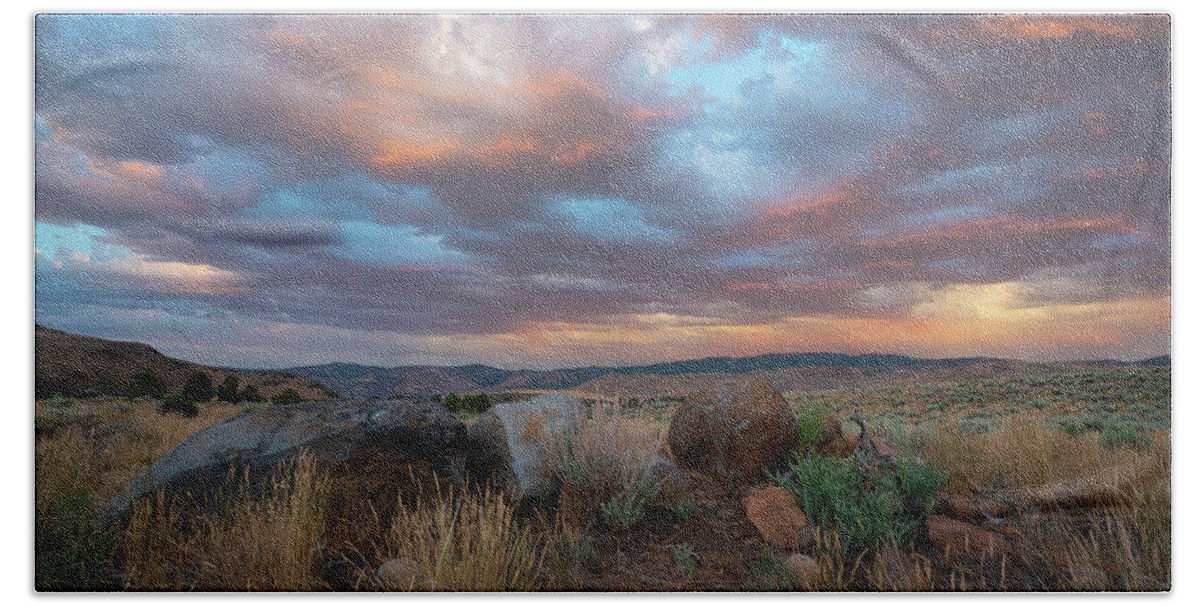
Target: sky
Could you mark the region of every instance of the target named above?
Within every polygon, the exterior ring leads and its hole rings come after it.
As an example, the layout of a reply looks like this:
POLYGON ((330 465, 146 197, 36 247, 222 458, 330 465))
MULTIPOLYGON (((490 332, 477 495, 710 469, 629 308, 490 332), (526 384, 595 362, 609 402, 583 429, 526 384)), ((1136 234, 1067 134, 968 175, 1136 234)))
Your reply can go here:
POLYGON ((64 331, 150 343, 174 357, 233 367, 280 367, 342 361, 382 365, 482 363, 540 369, 784 352, 896 353, 927 357, 990 356, 1037 360, 1151 357, 1171 352, 1171 82, 1169 18, 1159 15, 439 15, 41 15, 35 23, 35 321, 64 331))

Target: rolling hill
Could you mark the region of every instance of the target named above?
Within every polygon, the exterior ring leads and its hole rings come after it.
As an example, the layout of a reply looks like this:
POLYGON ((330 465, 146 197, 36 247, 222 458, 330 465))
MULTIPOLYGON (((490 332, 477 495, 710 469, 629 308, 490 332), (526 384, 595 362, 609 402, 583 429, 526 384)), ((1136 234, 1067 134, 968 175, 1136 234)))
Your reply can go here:
POLYGON ((714 357, 637 366, 568 368, 545 371, 523 370, 512 371, 478 364, 463 366, 405 366, 391 368, 338 363, 280 370, 310 377, 350 396, 382 396, 396 394, 421 394, 498 392, 523 389, 544 390, 572 389, 589 393, 617 395, 680 395, 704 386, 727 382, 740 375, 751 374, 767 380, 781 390, 808 390, 853 386, 867 386, 1079 372, 1129 365, 1170 366, 1169 356, 1132 363, 1109 361, 1062 363, 1037 363, 989 358, 924 359, 898 355, 852 355, 833 353, 770 354, 740 358, 714 357))
POLYGON ((35 397, 55 396, 84 397, 119 389, 127 384, 132 376, 142 369, 151 370, 166 382, 169 391, 178 391, 189 376, 196 372, 206 372, 217 385, 227 374, 237 377, 241 386, 256 385, 262 395, 268 397, 289 388, 295 389, 304 399, 325 399, 337 394, 314 379, 284 372, 263 372, 234 370, 202 365, 169 357, 143 343, 115 341, 69 333, 35 325, 35 397))

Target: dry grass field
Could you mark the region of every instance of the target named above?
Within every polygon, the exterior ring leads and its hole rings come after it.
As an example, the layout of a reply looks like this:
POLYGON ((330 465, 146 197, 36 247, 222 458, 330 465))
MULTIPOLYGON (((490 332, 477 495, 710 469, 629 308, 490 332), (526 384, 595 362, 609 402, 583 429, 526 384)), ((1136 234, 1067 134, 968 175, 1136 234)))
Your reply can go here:
POLYGON ((819 525, 811 563, 802 571, 760 537, 739 507, 738 490, 700 479, 668 498, 645 480, 672 414, 674 401, 597 401, 592 419, 550 447, 553 475, 572 498, 521 509, 503 494, 484 488, 432 484, 416 498, 383 505, 329 494, 331 484, 302 457, 280 468, 268 488, 246 493, 213 512, 193 513, 162 495, 138 502, 127 525, 95 529, 93 513, 167 451, 200 428, 264 405, 203 403, 196 418, 158 412, 158 401, 44 399, 35 403, 36 523, 36 587, 40 590, 571 590, 604 589, 655 590, 1166 590, 1171 586, 1171 444, 1170 369, 1130 368, 1106 372, 788 393, 801 433, 791 471, 772 471, 772 476, 796 487, 832 483, 805 453, 833 416, 851 439, 857 426, 847 421, 859 413, 873 436, 895 445, 898 462, 915 463, 913 470, 945 483, 934 511, 951 514, 963 500, 996 507, 979 528, 1006 540, 1005 551, 960 550, 935 542, 923 523, 858 519, 858 530, 874 522, 899 532, 880 542, 853 529, 819 525), (334 497, 348 504, 353 522, 329 517, 327 506, 334 497))

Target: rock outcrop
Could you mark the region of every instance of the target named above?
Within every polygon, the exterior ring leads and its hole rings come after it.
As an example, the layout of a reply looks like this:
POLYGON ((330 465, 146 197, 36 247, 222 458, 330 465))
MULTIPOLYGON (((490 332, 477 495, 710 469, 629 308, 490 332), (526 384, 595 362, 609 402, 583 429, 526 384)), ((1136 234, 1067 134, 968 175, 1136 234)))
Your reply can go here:
POLYGON ((668 441, 672 459, 684 469, 705 475, 723 478, 737 482, 749 482, 762 478, 765 469, 779 462, 794 444, 796 431, 794 415, 780 393, 764 381, 752 381, 733 384, 718 390, 689 396, 684 399, 674 416, 668 432, 668 441))
POLYGON ((476 480, 488 480, 509 490, 512 496, 520 498, 544 494, 552 484, 542 465, 541 446, 556 432, 575 429, 586 412, 583 404, 578 398, 558 393, 546 393, 527 401, 498 403, 477 418, 466 432, 470 446, 466 464, 469 475, 476 480))
POLYGON ((127 514, 132 501, 162 491, 174 496, 204 500, 235 489, 246 480, 253 484, 268 480, 279 468, 302 453, 311 457, 318 472, 328 472, 334 491, 349 490, 369 499, 394 500, 398 485, 415 470, 451 480, 461 478, 466 449, 466 427, 441 405, 423 400, 336 400, 270 407, 239 416, 197 431, 167 453, 98 512, 102 521, 109 521, 127 514))

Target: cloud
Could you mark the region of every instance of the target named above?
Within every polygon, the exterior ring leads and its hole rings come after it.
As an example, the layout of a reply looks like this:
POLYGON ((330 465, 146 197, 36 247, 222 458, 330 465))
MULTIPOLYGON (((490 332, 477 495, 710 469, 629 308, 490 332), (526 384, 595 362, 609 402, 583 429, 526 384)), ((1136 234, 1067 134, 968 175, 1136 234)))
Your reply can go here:
MULTIPOLYGON (((999 353, 1037 353, 1012 342, 1026 339, 1056 354, 1146 349, 1123 325, 1169 336, 1160 305, 1170 292, 1170 19, 1154 15, 442 15, 41 15, 36 22, 35 194, 38 319, 66 319, 76 329, 168 339, 170 318, 189 337, 239 324, 284 349, 317 344, 335 358, 584 362, 598 346, 637 360, 720 350, 856 348, 930 354, 984 348, 999 353), (1028 320, 1022 333, 979 337, 958 301, 984 302, 1005 284, 998 309, 1012 321, 1033 308, 1084 332, 1089 315, 1097 324, 1095 345, 1082 343, 1028 320), (659 328, 641 315, 713 320, 659 328), (132 311, 162 310, 150 326, 132 311), (315 337, 322 330, 345 338, 347 346, 315 337)), ((193 352, 221 357, 211 344, 193 352)))

